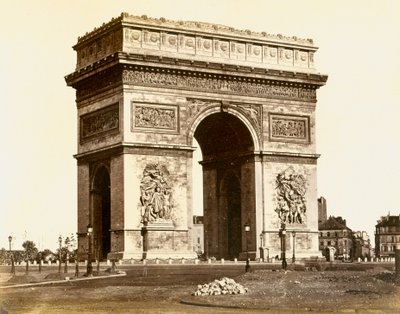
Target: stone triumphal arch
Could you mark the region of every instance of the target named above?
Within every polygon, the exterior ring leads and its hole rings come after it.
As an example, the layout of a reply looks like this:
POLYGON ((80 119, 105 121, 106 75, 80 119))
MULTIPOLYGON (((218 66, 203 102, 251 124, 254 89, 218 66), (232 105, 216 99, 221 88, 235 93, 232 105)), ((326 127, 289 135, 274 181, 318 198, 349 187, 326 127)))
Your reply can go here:
POLYGON ((248 249, 252 258, 261 254, 273 257, 281 253, 280 230, 285 228, 288 253, 295 248, 297 257, 318 256, 318 221, 316 176, 317 164, 315 133, 316 90, 326 82, 327 76, 319 74, 314 67, 314 54, 317 49, 311 40, 237 30, 230 27, 196 22, 183 22, 132 16, 125 13, 79 38, 74 48, 77 53, 76 70, 66 77, 67 84, 75 88, 79 130, 77 159, 78 167, 78 234, 79 252, 84 259, 89 248, 85 229, 89 223, 93 226, 93 253, 102 258, 178 258, 195 256, 191 241, 193 206, 192 171, 193 139, 197 140, 202 152, 204 216, 204 240, 206 253, 217 258, 243 258, 248 249), (250 231, 244 232, 244 225, 250 225, 250 231))

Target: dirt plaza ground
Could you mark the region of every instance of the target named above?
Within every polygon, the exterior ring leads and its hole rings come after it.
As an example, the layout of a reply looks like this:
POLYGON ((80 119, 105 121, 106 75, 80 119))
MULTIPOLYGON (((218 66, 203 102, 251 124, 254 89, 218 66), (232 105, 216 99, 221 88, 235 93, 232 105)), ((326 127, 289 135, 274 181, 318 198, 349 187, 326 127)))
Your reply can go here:
POLYGON ((289 267, 288 271, 282 271, 278 265, 258 264, 252 265, 251 272, 244 273, 244 264, 206 265, 135 265, 117 267, 123 273, 116 277, 105 272, 99 272, 105 277, 89 279, 80 276, 79 280, 73 279, 73 268, 68 269, 68 274, 61 273, 61 277, 72 276, 69 281, 60 279, 56 268, 46 269, 40 274, 33 268, 27 276, 22 268, 18 269, 16 278, 10 279, 9 269, 5 267, 1 268, 0 303, 0 314, 29 313, 190 313, 333 313, 400 313, 400 283, 396 280, 393 264, 383 264, 373 263, 366 265, 354 264, 324 264, 317 268, 289 267), (192 296, 197 286, 225 276, 233 279, 248 289, 248 293, 241 295, 192 296), (27 285, 35 280, 35 284, 27 285))

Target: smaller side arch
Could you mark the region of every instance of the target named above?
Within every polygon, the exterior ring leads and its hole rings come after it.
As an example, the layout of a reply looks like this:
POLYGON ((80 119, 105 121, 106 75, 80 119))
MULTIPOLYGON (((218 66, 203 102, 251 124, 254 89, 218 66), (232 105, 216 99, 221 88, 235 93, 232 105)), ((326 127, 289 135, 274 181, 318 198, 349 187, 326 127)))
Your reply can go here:
POLYGON ((108 164, 104 162, 101 162, 94 165, 92 171, 91 170, 90 183, 90 190, 93 191, 96 189, 96 178, 99 174, 99 170, 100 172, 102 169, 106 170, 107 173, 109 178, 111 179, 111 177, 110 168, 108 164))
POLYGON ((107 258, 107 254, 111 251, 111 237, 110 233, 111 223, 111 184, 110 169, 106 163, 99 163, 93 167, 93 172, 91 178, 90 209, 91 213, 91 217, 90 221, 93 226, 93 252, 96 259, 102 260, 107 258))

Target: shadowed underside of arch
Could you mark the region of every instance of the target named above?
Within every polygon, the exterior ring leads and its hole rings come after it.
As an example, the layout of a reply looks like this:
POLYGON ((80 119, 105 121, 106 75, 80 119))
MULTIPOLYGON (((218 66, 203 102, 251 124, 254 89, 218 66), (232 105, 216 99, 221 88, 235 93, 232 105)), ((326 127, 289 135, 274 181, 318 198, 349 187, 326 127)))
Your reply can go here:
POLYGON ((102 259, 106 259, 111 247, 110 231, 111 221, 111 209, 110 180, 110 176, 108 171, 105 166, 101 166, 96 170, 93 181, 92 198, 94 233, 94 246, 96 258, 102 259))
POLYGON ((204 219, 205 251, 208 255, 230 259, 244 257, 239 254, 244 252, 247 244, 244 242, 242 228, 245 222, 254 210, 250 204, 244 205, 243 202, 249 198, 255 199, 254 195, 247 193, 248 187, 254 185, 254 168, 245 156, 253 152, 254 148, 252 137, 246 125, 237 117, 229 113, 222 112, 209 115, 201 121, 194 132, 194 136, 200 145, 203 155, 203 179, 204 219))
POLYGON ((215 113, 205 118, 200 123, 196 129, 194 136, 200 145, 203 155, 204 160, 214 159, 224 155, 237 156, 237 154, 253 151, 254 147, 251 135, 246 127, 239 119, 232 115, 227 113, 215 113))

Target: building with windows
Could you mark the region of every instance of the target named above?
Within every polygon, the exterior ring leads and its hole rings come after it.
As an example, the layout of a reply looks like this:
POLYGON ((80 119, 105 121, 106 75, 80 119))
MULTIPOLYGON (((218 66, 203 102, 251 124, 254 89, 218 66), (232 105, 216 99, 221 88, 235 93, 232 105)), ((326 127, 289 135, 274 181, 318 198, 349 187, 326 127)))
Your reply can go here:
POLYGON ((369 236, 366 231, 358 231, 354 232, 354 241, 353 239, 354 245, 354 257, 355 259, 359 258, 366 259, 364 258, 370 259, 371 257, 371 247, 370 240, 369 236))
POLYGON ((395 257, 395 249, 400 249, 400 215, 392 216, 391 217, 390 213, 386 216, 382 216, 380 220, 377 221, 375 235, 375 251, 376 257, 395 257))
POLYGON ((203 216, 195 216, 197 215, 193 216, 193 237, 192 235, 193 250, 199 255, 201 255, 204 251, 204 231, 203 216))
POLYGON ((339 259, 348 260, 354 258, 354 249, 353 232, 350 228, 346 226, 346 220, 341 217, 330 216, 327 220, 319 225, 319 248, 326 257, 327 250, 334 250, 334 255, 335 259, 339 259))

